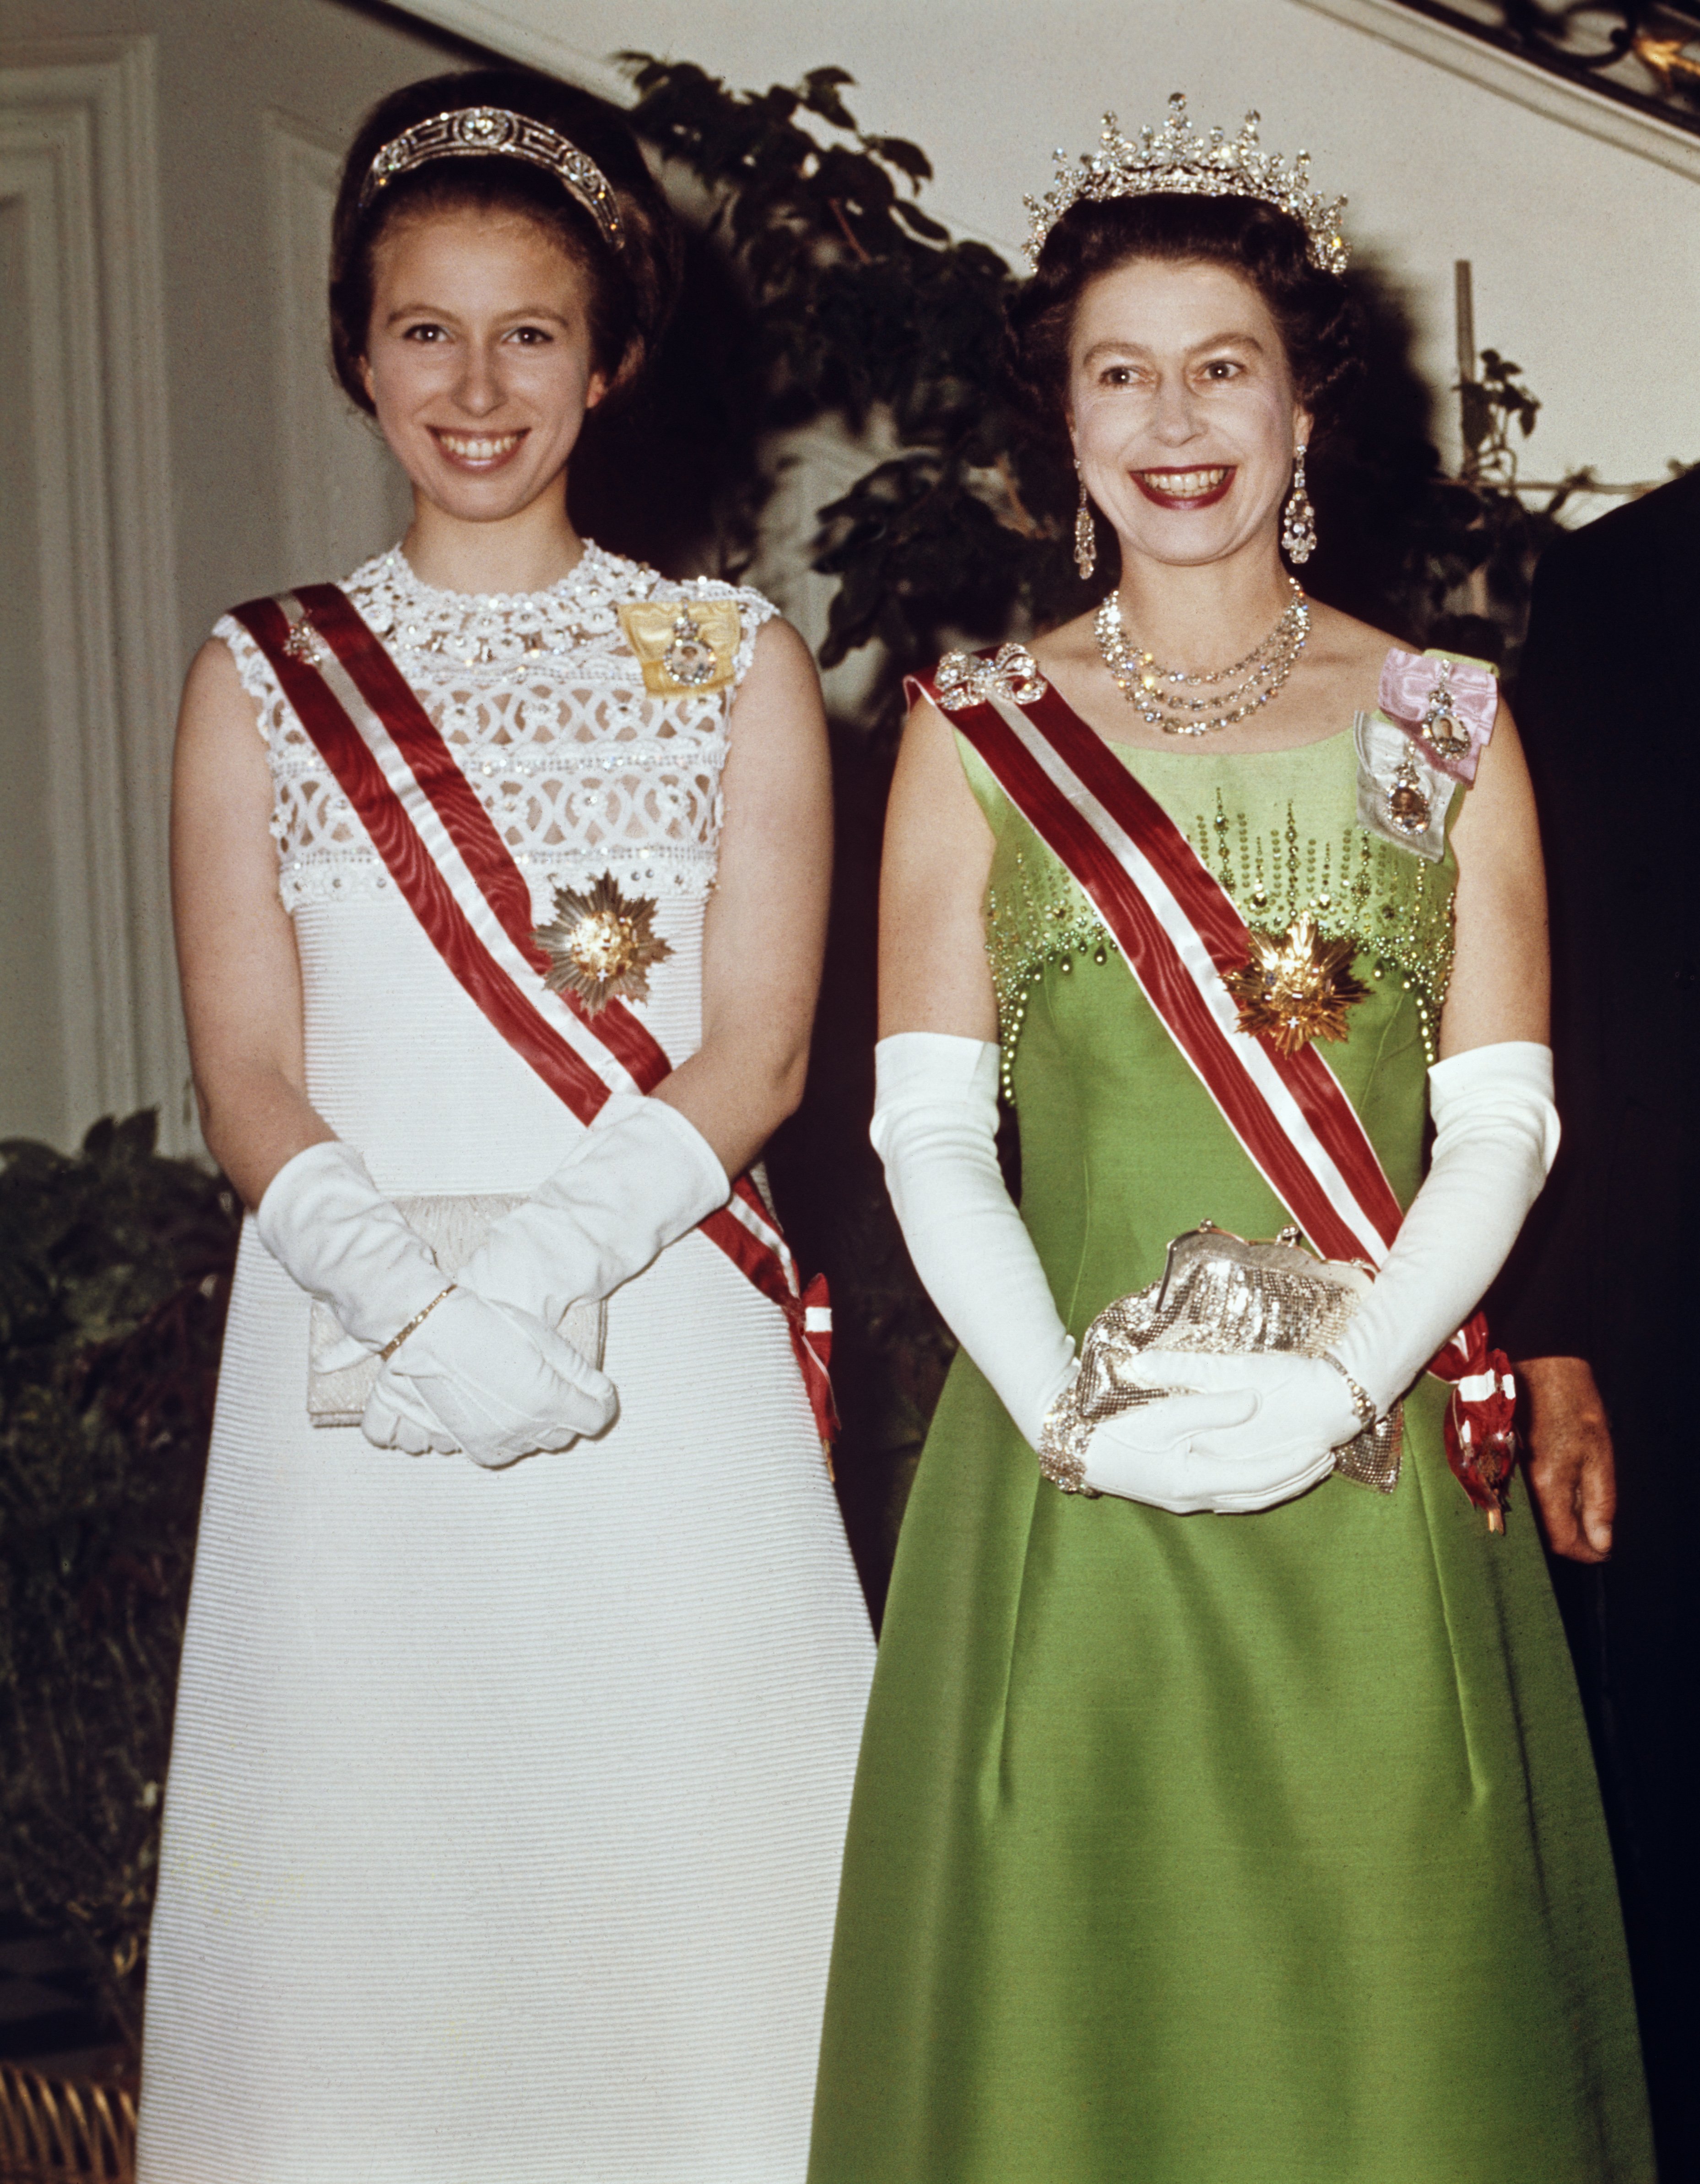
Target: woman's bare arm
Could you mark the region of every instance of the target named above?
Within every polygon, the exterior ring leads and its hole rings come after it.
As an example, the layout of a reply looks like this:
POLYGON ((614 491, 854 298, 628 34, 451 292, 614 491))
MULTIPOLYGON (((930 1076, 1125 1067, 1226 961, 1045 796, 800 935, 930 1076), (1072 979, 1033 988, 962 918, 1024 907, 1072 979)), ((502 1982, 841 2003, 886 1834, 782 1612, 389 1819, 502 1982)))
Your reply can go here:
POLYGON ((273 788, 253 703, 242 689, 229 649, 216 639, 204 645, 189 671, 179 718, 173 782, 171 867, 177 953, 196 1092, 207 1146, 249 1207, 256 1206, 277 1170, 303 1148, 335 1135, 309 1105, 305 1095, 301 978, 293 928, 278 898, 276 850, 270 833, 273 788))
POLYGON ((1452 833, 1459 873, 1455 900, 1456 957, 1441 1024, 1440 1052, 1442 1058, 1500 1041, 1548 1042, 1550 1033, 1550 972, 1545 879, 1535 803, 1521 744, 1508 708, 1502 704, 1493 734, 1452 833))
POLYGON ((881 879, 879 1035, 924 1031, 995 1042, 998 1028, 995 989, 984 945, 983 904, 995 845, 992 832, 967 782, 950 727, 935 706, 924 699, 913 708, 906 723, 888 809, 881 879))
POLYGON ((753 662, 733 709, 717 876, 705 928, 702 1046, 660 1086, 655 1095, 684 1113, 711 1145, 729 1175, 740 1174, 802 1097, 825 942, 831 876, 832 835, 830 764, 817 677, 807 649, 789 625, 775 621, 761 630, 753 662))

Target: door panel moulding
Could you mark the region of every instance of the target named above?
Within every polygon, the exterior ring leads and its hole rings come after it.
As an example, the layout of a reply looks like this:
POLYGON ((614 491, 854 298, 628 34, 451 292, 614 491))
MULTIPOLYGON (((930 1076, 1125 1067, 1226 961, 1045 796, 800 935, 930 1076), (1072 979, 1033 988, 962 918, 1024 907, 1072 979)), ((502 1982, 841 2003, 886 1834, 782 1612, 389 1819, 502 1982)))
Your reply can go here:
POLYGON ((1291 3, 1349 25, 1379 41, 1412 54, 1543 117, 1700 181, 1700 136, 1569 81, 1458 28, 1387 0, 1290 0, 1291 3))
POLYGON ((36 471, 56 916, 71 1128, 79 1131, 101 1113, 157 1103, 165 1149, 187 1151, 199 1142, 187 1106, 187 1069, 171 943, 167 847, 171 731, 181 666, 167 419, 167 369, 153 39, 140 36, 0 46, 0 189, 24 203, 31 390, 36 422, 36 471))

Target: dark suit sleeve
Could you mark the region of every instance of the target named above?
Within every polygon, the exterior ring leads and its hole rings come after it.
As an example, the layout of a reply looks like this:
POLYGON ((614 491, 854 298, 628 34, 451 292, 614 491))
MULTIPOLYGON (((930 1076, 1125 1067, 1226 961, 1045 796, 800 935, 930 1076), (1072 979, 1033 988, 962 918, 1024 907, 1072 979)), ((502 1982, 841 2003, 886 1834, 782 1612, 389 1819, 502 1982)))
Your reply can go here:
POLYGON ((1552 922, 1553 967, 1553 1045, 1563 1141, 1552 1177, 1488 1305, 1496 1340, 1513 1357, 1591 1356, 1599 1265, 1597 1211, 1604 1162, 1608 1096, 1602 1023, 1602 936, 1608 930, 1598 850, 1599 724, 1619 710, 1606 685, 1623 659, 1619 637, 1609 626, 1610 588, 1602 582, 1597 543, 1583 532, 1550 549, 1536 573, 1528 642, 1513 699, 1540 806, 1552 922))

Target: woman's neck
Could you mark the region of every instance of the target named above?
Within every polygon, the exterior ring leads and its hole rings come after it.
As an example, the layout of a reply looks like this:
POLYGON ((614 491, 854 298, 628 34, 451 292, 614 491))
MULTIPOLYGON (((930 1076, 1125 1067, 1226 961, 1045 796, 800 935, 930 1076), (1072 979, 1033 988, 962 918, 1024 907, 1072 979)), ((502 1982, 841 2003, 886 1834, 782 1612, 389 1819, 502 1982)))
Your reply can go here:
POLYGON ((403 542, 403 551, 415 576, 432 588, 472 593, 520 593, 545 590, 571 572, 583 554, 583 544, 567 515, 564 496, 544 495, 527 508, 501 520, 480 524, 451 515, 415 493, 415 515, 403 542))
POLYGON ((1274 551, 1193 566, 1161 563, 1125 554, 1118 593, 1122 625, 1130 642, 1151 653, 1162 666, 1193 672, 1212 669, 1246 651, 1268 636, 1293 600, 1290 582, 1274 551))

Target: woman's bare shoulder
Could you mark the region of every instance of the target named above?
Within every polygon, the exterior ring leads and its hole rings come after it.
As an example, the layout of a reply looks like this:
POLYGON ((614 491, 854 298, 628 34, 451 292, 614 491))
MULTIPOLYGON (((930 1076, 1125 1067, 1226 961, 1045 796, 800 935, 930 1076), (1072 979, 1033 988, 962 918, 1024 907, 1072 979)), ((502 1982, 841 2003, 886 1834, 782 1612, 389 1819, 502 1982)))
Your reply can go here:
POLYGON ((192 756, 207 761, 221 756, 250 773, 265 772, 265 739, 258 701, 247 688, 230 646, 215 635, 203 643, 192 659, 185 682, 178 721, 177 748, 180 766, 192 756))
POLYGON ((1389 651, 1396 649, 1420 651, 1422 646, 1407 636, 1396 635, 1317 600, 1311 599, 1311 630, 1307 648, 1313 658, 1332 667, 1366 669, 1377 677, 1389 651))
POLYGON ((239 668, 230 645, 220 635, 208 636, 193 656, 185 679, 184 697, 187 705, 192 699, 209 701, 243 695, 239 668))

